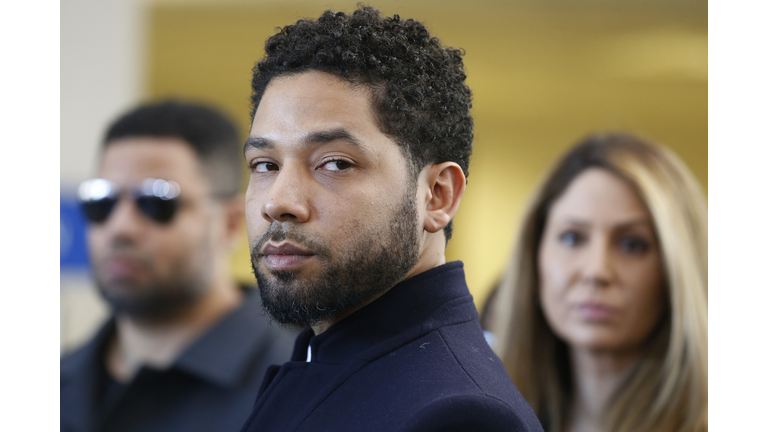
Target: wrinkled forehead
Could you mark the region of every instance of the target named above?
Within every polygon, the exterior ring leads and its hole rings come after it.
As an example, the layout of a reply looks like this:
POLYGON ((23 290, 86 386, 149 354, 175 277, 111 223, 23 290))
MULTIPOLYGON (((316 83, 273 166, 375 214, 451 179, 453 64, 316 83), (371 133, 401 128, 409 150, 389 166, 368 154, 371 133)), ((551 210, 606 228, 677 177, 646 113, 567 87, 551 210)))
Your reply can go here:
POLYGON ((104 147, 96 177, 104 178, 124 187, 137 187, 145 178, 155 178, 175 181, 186 191, 209 188, 208 182, 204 177, 199 159, 192 148, 180 138, 133 137, 119 139, 109 143, 104 147))

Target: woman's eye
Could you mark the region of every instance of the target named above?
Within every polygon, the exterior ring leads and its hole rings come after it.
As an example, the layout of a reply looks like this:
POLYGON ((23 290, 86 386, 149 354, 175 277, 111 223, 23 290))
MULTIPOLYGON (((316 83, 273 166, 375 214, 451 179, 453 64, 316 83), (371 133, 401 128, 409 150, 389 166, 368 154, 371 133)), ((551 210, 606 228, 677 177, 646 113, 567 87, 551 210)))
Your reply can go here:
POLYGON ((627 237, 620 240, 620 249, 625 252, 632 253, 643 253, 648 251, 650 245, 647 241, 641 238, 633 237, 627 237))
POLYGON ((571 247, 577 246, 585 240, 579 233, 571 231, 566 232, 562 233, 559 237, 560 242, 566 246, 571 247))
POLYGON ((258 162, 254 164, 253 165, 253 171, 260 172, 276 171, 279 170, 279 169, 278 165, 272 162, 258 162))
POLYGON ((345 160, 336 159, 338 160, 331 160, 324 163, 320 166, 324 169, 332 171, 339 171, 351 168, 352 164, 345 160))

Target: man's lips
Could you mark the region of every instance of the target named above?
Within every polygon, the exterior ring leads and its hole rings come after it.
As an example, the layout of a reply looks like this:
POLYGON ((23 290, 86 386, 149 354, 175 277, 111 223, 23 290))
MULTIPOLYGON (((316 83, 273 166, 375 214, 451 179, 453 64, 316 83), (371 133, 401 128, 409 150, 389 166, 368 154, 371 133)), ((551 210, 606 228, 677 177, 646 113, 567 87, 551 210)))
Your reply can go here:
POLYGON ((298 267, 313 258, 314 254, 310 251, 288 242, 284 242, 277 244, 273 244, 270 242, 263 247, 261 253, 267 266, 276 270, 286 270, 298 267))
POLYGON ((103 270, 105 271, 105 275, 108 279, 113 280, 127 279, 133 277, 144 268, 141 261, 136 259, 125 257, 119 257, 117 258, 111 258, 106 260, 103 266, 103 270))

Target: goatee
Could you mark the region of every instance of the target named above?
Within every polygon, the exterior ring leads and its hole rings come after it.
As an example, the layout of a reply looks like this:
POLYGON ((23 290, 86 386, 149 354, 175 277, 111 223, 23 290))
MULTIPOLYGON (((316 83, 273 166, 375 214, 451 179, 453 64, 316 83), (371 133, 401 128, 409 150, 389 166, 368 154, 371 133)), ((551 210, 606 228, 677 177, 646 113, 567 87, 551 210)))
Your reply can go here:
POLYGON ((419 255, 419 233, 417 227, 418 212, 411 193, 407 193, 400 207, 391 216, 388 224, 380 230, 362 234, 355 239, 354 243, 334 254, 331 248, 301 232, 301 226, 291 225, 284 231, 283 224, 273 223, 251 249, 251 263, 257 280, 264 309, 275 322, 289 326, 309 326, 338 317, 347 310, 365 303, 387 291, 404 278, 417 262, 419 255), (301 278, 301 271, 269 270, 265 272, 260 270, 257 261, 262 258, 260 252, 267 241, 279 242, 286 239, 312 251, 323 267, 321 274, 313 279, 301 278))

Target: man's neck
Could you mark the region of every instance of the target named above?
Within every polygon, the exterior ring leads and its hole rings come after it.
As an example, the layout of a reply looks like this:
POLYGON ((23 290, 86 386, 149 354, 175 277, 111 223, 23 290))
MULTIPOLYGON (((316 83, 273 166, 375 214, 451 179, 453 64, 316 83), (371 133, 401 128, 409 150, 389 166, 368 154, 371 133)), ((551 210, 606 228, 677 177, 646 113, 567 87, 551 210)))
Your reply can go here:
POLYGON ((116 316, 116 332, 108 343, 105 355, 105 362, 107 370, 113 378, 120 382, 129 382, 142 366, 150 366, 157 369, 165 369, 170 367, 184 349, 222 317, 238 306, 242 301, 243 294, 231 279, 213 286, 197 301, 186 308, 162 319, 144 319, 121 315, 116 316))

